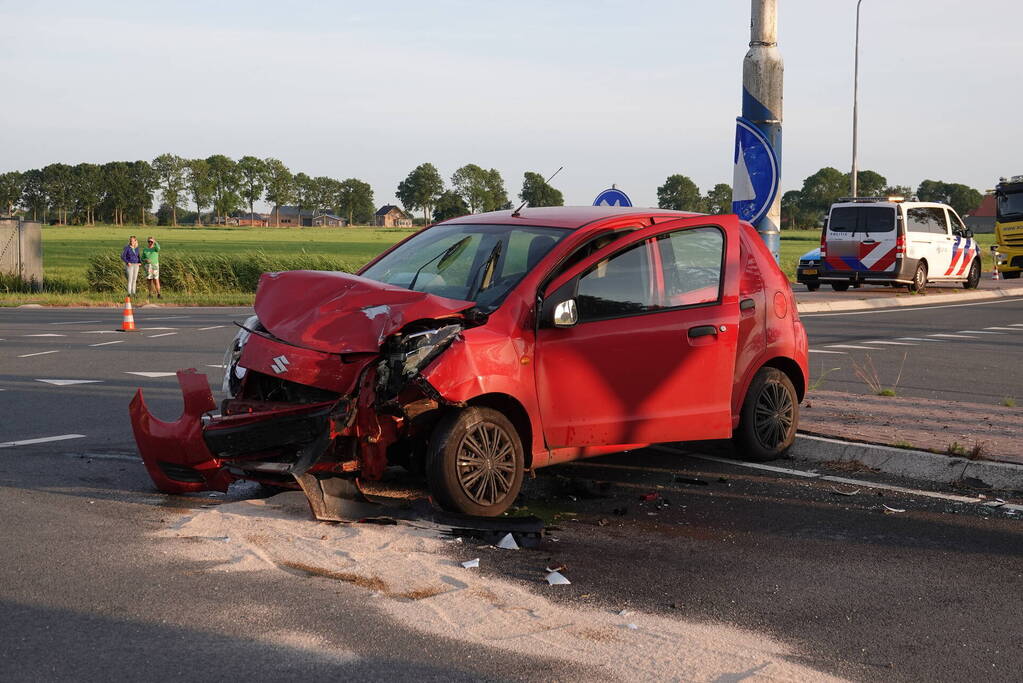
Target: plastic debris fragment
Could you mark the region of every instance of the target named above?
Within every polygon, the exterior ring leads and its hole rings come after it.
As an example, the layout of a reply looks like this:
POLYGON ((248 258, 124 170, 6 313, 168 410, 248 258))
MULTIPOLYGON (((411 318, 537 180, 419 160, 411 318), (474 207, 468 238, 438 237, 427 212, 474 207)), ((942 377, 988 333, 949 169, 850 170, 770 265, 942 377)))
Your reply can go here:
POLYGON ((546 574, 546 579, 550 585, 570 585, 571 582, 563 575, 560 572, 554 571, 546 574))
POLYGON ((500 541, 497 546, 498 548, 510 550, 518 550, 519 546, 516 541, 514 537, 511 533, 507 533, 500 541))
POLYGON ((479 557, 474 559, 465 561, 461 563, 462 567, 467 569, 472 568, 478 568, 480 561, 479 557))
POLYGON ((857 488, 849 491, 842 490, 836 487, 832 486, 831 491, 836 494, 844 496, 853 496, 859 493, 861 489, 857 488))
POLYGON ((886 505, 882 505, 885 514, 892 514, 903 513, 907 511, 904 509, 893 508, 886 505))

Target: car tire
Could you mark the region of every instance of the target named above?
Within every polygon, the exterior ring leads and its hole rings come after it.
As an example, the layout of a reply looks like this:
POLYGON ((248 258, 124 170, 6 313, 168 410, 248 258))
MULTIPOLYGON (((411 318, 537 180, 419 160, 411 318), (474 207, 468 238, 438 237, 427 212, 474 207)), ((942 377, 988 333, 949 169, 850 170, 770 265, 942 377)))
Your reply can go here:
POLYGON ((834 291, 841 292, 847 291, 849 289, 850 283, 846 282, 835 282, 830 284, 834 291))
POLYGON ((913 279, 907 286, 908 290, 913 293, 918 293, 925 290, 927 282, 927 267, 925 263, 921 262, 917 266, 913 279))
POLYGON ((792 382, 786 374, 776 368, 764 367, 757 372, 749 386, 741 409, 739 425, 733 434, 733 448, 738 458, 759 462, 768 461, 781 457, 793 443, 798 425, 799 411, 798 399, 792 382))
POLYGON ((967 278, 963 283, 963 287, 966 289, 976 289, 979 285, 982 274, 980 260, 975 258, 970 267, 967 278))
POLYGON ((428 448, 426 466, 429 488, 437 503, 444 509, 469 515, 493 517, 504 513, 515 500, 521 487, 524 474, 524 452, 517 430, 504 415, 493 409, 481 407, 470 407, 447 414, 434 428, 428 448))
POLYGON ((813 292, 818 290, 820 286, 819 283, 809 284, 808 282, 806 285, 808 291, 813 292))

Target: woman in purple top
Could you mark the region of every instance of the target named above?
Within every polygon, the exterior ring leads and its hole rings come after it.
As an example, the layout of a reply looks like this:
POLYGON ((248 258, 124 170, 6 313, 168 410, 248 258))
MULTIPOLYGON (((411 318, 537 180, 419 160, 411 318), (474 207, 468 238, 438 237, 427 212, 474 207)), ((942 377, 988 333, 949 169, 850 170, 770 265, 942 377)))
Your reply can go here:
POLYGON ((129 296, 134 296, 136 292, 136 284, 140 266, 139 246, 136 236, 132 235, 129 239, 129 243, 124 248, 122 252, 121 258, 125 265, 126 274, 128 283, 127 292, 129 296))

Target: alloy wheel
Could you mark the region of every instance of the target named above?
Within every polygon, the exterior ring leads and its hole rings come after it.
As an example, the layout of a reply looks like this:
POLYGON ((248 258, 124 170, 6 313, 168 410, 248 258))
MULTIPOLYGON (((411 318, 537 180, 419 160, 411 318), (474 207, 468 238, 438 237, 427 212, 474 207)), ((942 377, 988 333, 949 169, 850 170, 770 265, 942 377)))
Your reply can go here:
POLYGON ((781 383, 774 381, 768 381, 763 387, 757 399, 754 415, 754 428, 758 440, 764 448, 773 449, 786 440, 793 423, 794 415, 794 407, 790 393, 781 383))
POLYGON ((496 424, 484 421, 476 423, 465 434, 459 446, 457 457, 457 474, 459 483, 463 491, 474 503, 484 506, 491 506, 503 500, 512 487, 515 477, 515 451, 512 440, 502 427, 496 424))

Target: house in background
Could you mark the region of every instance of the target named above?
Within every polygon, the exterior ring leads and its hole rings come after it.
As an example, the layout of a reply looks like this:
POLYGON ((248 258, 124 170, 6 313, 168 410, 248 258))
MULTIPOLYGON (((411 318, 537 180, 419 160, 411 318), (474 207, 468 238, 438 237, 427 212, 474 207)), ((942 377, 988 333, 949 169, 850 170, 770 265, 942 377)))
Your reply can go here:
POLYGON ((383 227, 412 227, 413 223, 411 218, 401 209, 394 205, 384 205, 376 212, 374 217, 376 226, 383 227))
POLYGON ((268 225, 269 214, 257 213, 249 213, 240 213, 228 219, 229 224, 233 224, 241 226, 260 227, 264 227, 268 225))
POLYGON ((315 212, 311 210, 301 210, 296 206, 276 206, 269 216, 269 220, 268 225, 273 226, 291 227, 312 226, 315 212))
POLYGON ((993 233, 995 224, 996 214, 996 199, 994 194, 985 195, 980 205, 975 209, 964 216, 963 219, 967 227, 971 229, 974 233, 993 233))
POLYGON ((312 218, 312 226, 329 227, 345 227, 347 224, 346 219, 327 213, 319 213, 312 218))

